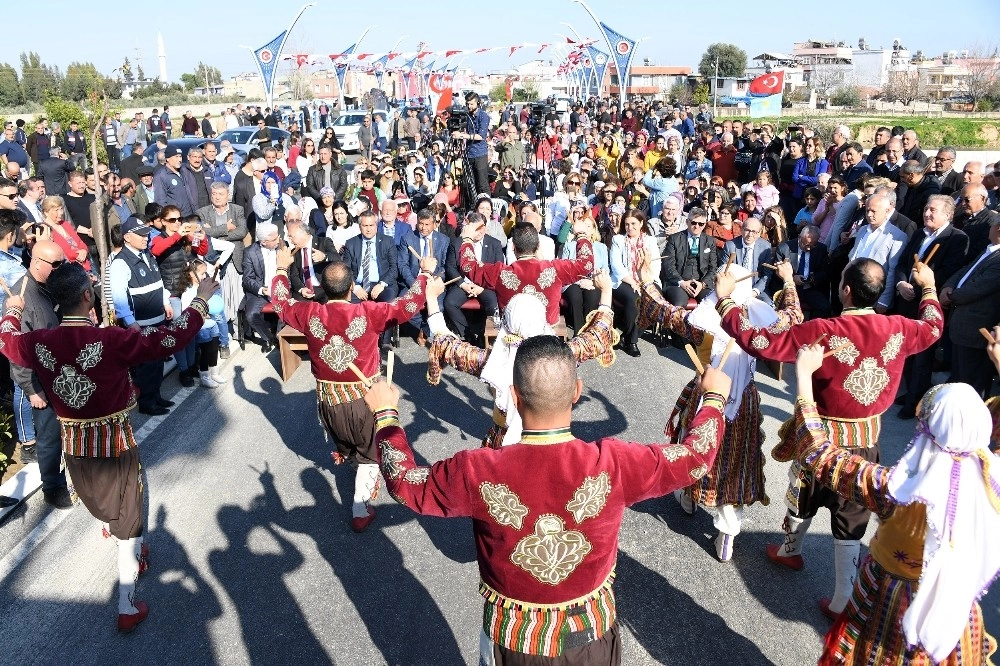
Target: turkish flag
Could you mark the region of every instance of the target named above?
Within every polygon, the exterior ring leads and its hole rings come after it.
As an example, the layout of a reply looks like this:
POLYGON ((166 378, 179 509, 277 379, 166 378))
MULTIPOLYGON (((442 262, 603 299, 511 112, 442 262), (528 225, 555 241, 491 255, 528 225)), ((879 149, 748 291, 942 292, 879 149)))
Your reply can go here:
POLYGON ((768 96, 783 93, 784 74, 783 70, 759 76, 751 81, 749 87, 749 94, 756 96, 768 96))
POLYGON ((298 54, 294 56, 298 67, 301 68, 309 60, 309 56, 305 54, 298 54))

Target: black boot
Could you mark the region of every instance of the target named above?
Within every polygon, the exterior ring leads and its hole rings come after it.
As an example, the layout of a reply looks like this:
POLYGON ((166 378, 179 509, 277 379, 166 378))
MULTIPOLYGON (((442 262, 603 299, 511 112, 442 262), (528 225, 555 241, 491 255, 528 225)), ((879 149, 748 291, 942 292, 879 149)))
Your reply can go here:
POLYGON ((198 370, 197 366, 193 366, 190 368, 179 372, 179 378, 180 384, 184 387, 193 387, 195 382, 194 377, 198 370))

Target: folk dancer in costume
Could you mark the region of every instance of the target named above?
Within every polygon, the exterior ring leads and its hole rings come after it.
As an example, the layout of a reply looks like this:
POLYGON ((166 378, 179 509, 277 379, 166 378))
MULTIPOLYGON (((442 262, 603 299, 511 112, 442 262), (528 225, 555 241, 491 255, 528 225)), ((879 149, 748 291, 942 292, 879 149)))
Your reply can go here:
POLYGON ((0 324, 0 350, 14 363, 35 371, 60 422, 65 462, 81 501, 118 541, 119 594, 117 627, 122 632, 131 631, 148 616, 148 603, 135 600, 136 577, 148 567, 148 550, 143 543, 143 491, 139 453, 128 414, 136 406, 136 390, 129 376, 129 367, 165 357, 184 348, 197 335, 208 312, 207 300, 219 286, 209 278, 201 282, 192 305, 166 326, 141 328, 95 327, 88 316, 96 301, 89 274, 78 263, 67 263, 53 270, 45 286, 64 316, 59 327, 20 333, 20 320, 24 303, 18 295, 6 297, 6 314, 0 324))
MULTIPOLYGON (((814 376, 818 407, 836 445, 873 463, 879 460, 878 440, 882 413, 892 404, 898 388, 905 359, 939 341, 944 320, 935 289, 933 271, 921 263, 914 268, 913 282, 921 287, 920 319, 876 314, 873 308, 884 288, 885 274, 880 263, 861 258, 853 260, 844 270, 839 289, 844 315, 827 319, 815 319, 779 332, 754 326, 746 312, 729 297, 735 286, 731 278, 721 276, 715 290, 720 298, 717 309, 722 318, 722 328, 750 354, 769 361, 793 362, 801 345, 815 343, 821 336, 836 362, 824 364, 814 376)), ((766 547, 771 561, 795 570, 803 569, 802 540, 812 519, 822 506, 830 509, 834 543, 835 585, 833 598, 820 600, 820 608, 831 620, 843 611, 854 583, 860 554, 860 540, 865 533, 870 514, 867 508, 824 487, 793 462, 786 499, 789 509, 783 524, 785 543, 766 547)), ((779 429, 779 444, 771 453, 780 463, 794 458, 794 431, 790 420, 779 429)))
POLYGON ((577 361, 568 345, 553 336, 543 335, 523 341, 513 363, 513 399, 523 424, 521 443, 499 449, 481 448, 462 451, 430 466, 418 466, 398 416, 398 389, 378 381, 364 398, 375 413, 379 459, 389 492, 399 502, 426 516, 471 517, 481 580, 479 590, 485 599, 479 664, 537 664, 559 657, 559 663, 588 665, 619 663, 621 648, 612 587, 620 525, 626 507, 647 498, 660 496, 703 476, 713 464, 724 427, 723 412, 731 381, 721 372, 710 368, 701 380, 705 398, 683 443, 643 445, 608 438, 584 443, 571 434, 572 409, 583 388, 575 372, 577 361))
POLYGON ((1000 551, 994 546, 1000 527, 1000 472, 988 447, 993 419, 975 390, 963 383, 937 385, 924 394, 917 412, 918 426, 909 447, 894 467, 883 467, 838 447, 830 438, 813 396, 813 375, 824 363, 821 345, 803 347, 797 365, 799 396, 795 408, 798 462, 821 484, 875 512, 881 519, 847 606, 827 635, 820 666, 879 664, 883 666, 923 665, 978 666, 988 665, 997 641, 985 631, 983 614, 977 601, 1000 571, 1000 551))
MULTIPOLYGON (((439 383, 443 365, 452 365, 461 371, 478 377, 491 388, 494 395, 493 424, 483 441, 483 446, 496 448, 521 441, 521 423, 510 391, 514 361, 519 345, 525 340, 538 335, 554 335, 552 329, 546 321, 546 306, 533 294, 519 294, 512 297, 503 312, 503 319, 495 344, 490 352, 462 340, 449 331, 433 296, 443 285, 428 285, 428 316, 432 334, 428 363, 427 380, 432 386, 439 383)), ((605 271, 594 276, 594 283, 601 293, 599 306, 588 318, 578 334, 567 343, 577 363, 596 358, 602 367, 610 367, 615 361, 614 347, 618 337, 613 324, 611 279, 605 271)))
MULTIPOLYGON (((733 382, 733 388, 725 408, 726 428, 720 451, 712 468, 703 478, 674 494, 687 515, 694 515, 696 503, 713 512, 713 524, 719 532, 715 541, 717 557, 724 562, 732 558, 734 540, 741 530, 744 508, 758 502, 769 504, 765 486, 762 417, 759 395, 754 380, 756 359, 739 349, 730 354, 723 369, 733 382)), ((655 273, 646 260, 641 271, 642 289, 640 304, 639 326, 645 328, 657 324, 700 345, 706 333, 713 335, 711 352, 712 364, 717 367, 731 337, 722 329, 715 305, 718 299, 717 294, 710 294, 691 312, 666 301, 653 283, 655 273)), ((782 307, 777 311, 754 297, 752 279, 739 281, 731 297, 733 301, 747 308, 752 322, 759 327, 779 332, 802 322, 803 317, 792 279, 792 264, 784 262, 777 266, 777 273, 785 283, 782 307)), ((697 376, 682 390, 664 432, 674 442, 684 439, 701 398, 697 393, 697 376)), ((734 279, 749 276, 749 271, 737 264, 727 268, 734 279)), ((726 272, 725 265, 718 272, 726 272)))
POLYGON ((367 378, 378 374, 380 369, 379 340, 384 331, 413 317, 424 305, 427 279, 436 269, 436 260, 429 256, 420 260, 421 272, 406 295, 389 302, 365 301, 351 303, 350 298, 355 278, 346 262, 334 262, 323 270, 321 285, 329 300, 327 304, 293 299, 288 274, 294 258, 290 250, 279 249, 276 260, 276 273, 271 286, 271 297, 275 312, 282 321, 305 335, 312 371, 315 377, 319 420, 337 448, 332 457, 337 465, 346 461, 356 468, 351 527, 356 532, 364 532, 375 518, 375 511, 369 502, 377 496, 379 480, 377 460, 371 449, 374 435, 374 420, 363 402, 363 385, 350 367, 353 363, 367 378))
POLYGON ((524 223, 517 224, 512 232, 511 237, 517 259, 513 264, 483 264, 476 259, 472 239, 477 237, 482 223, 467 224, 462 231, 463 242, 459 251, 459 263, 462 273, 475 284, 495 291, 500 310, 504 310, 515 294, 532 294, 538 297, 546 307, 546 318, 549 324, 555 325, 559 318, 559 305, 563 286, 590 276, 594 269, 593 252, 584 224, 581 220, 573 230, 578 239, 576 259, 539 260, 534 257, 539 243, 538 232, 532 224, 524 223))

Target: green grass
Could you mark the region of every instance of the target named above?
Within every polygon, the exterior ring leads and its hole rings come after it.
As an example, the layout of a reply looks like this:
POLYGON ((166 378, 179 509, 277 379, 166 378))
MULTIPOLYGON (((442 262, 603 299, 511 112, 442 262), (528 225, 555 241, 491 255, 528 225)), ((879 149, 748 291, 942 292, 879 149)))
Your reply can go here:
MULTIPOLYGON (((1000 149, 1000 119, 980 118, 938 118, 915 116, 874 116, 862 117, 846 112, 842 115, 790 115, 779 118, 754 119, 754 123, 770 122, 781 130, 789 125, 803 125, 814 128, 824 138, 829 139, 835 126, 845 124, 852 129, 855 137, 864 145, 870 146, 876 129, 881 126, 891 127, 899 125, 917 132, 922 146, 937 147, 948 145, 961 149, 995 150, 1000 149)), ((737 121, 746 118, 732 118, 737 121)))

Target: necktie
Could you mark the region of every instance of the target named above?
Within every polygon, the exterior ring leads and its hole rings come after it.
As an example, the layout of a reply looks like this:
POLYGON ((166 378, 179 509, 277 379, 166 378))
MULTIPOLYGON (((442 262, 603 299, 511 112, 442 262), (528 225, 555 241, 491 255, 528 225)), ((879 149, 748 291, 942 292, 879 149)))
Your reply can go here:
POLYGON ((371 240, 365 240, 365 248, 362 261, 361 282, 362 285, 367 285, 369 280, 369 272, 372 250, 371 246, 372 242, 371 240))
POLYGON ((690 247, 692 256, 697 256, 699 252, 699 237, 692 237, 690 243, 690 247))
POLYGON ((753 251, 752 247, 744 247, 743 263, 743 267, 749 270, 751 269, 751 259, 753 251))
POLYGON ((428 256, 428 241, 426 237, 421 237, 421 256, 426 257, 428 256))
POLYGON ((802 276, 804 279, 808 279, 809 273, 809 263, 811 250, 806 250, 803 255, 803 261, 802 276))
POLYGON ((306 287, 312 287, 312 261, 310 248, 304 248, 301 250, 302 254, 302 265, 304 282, 306 287))

